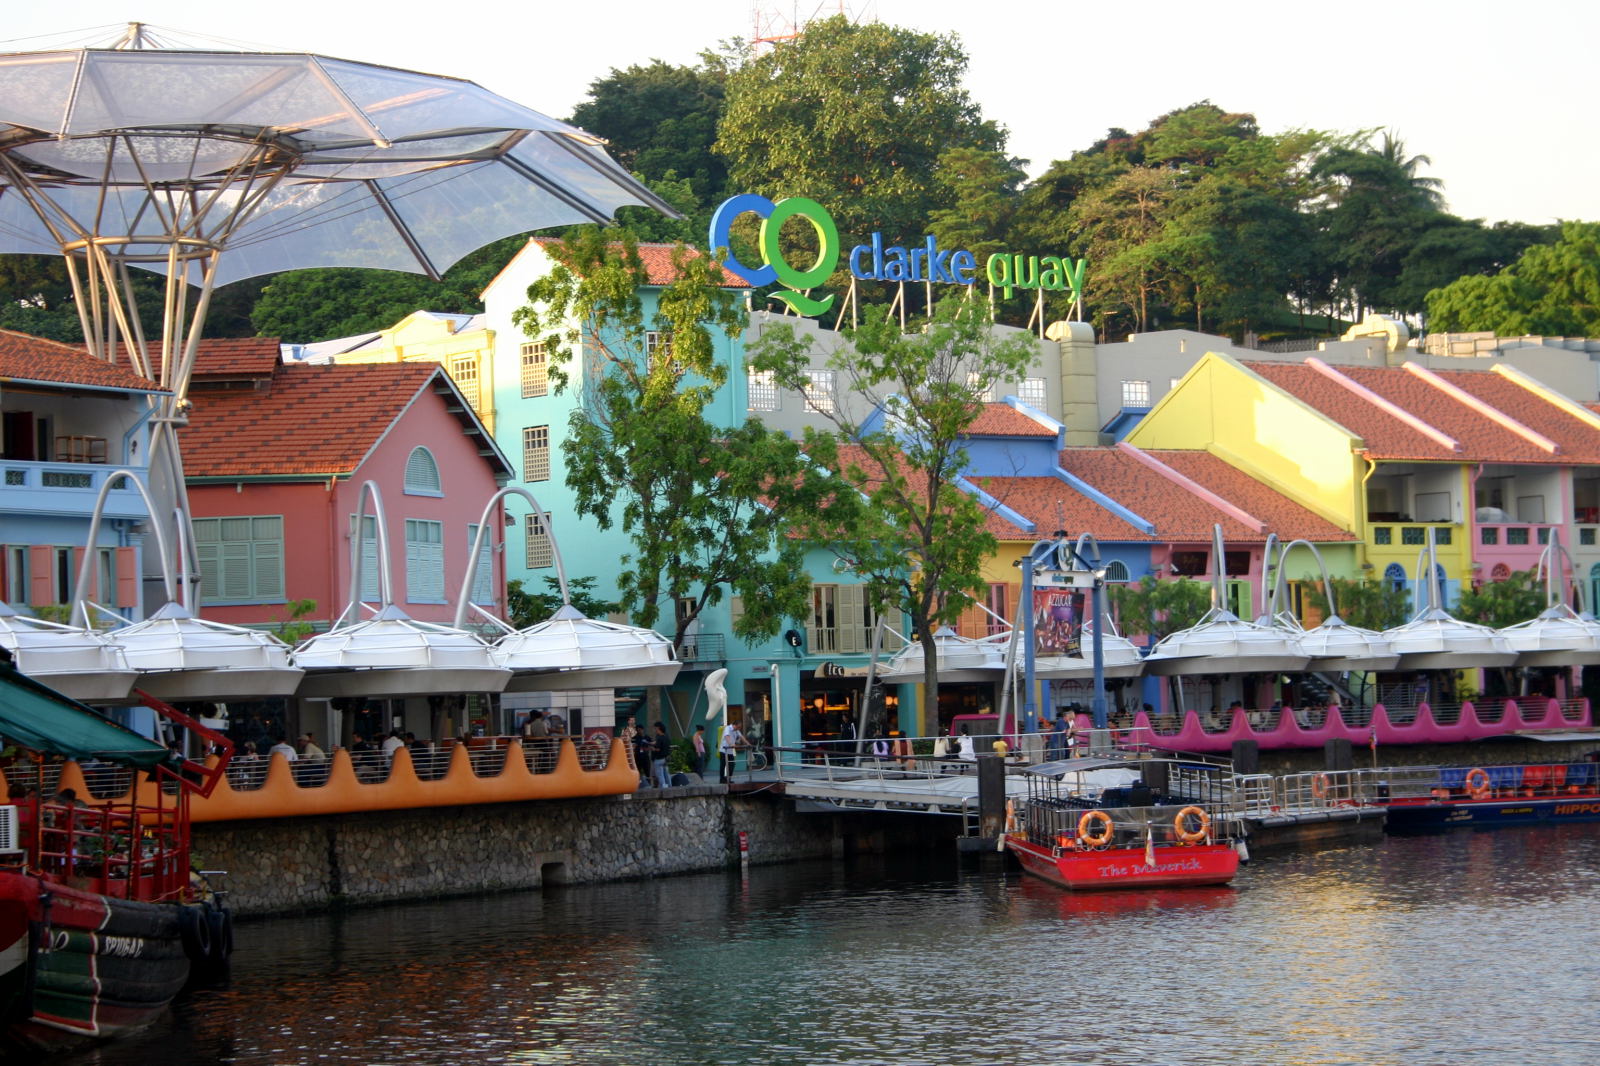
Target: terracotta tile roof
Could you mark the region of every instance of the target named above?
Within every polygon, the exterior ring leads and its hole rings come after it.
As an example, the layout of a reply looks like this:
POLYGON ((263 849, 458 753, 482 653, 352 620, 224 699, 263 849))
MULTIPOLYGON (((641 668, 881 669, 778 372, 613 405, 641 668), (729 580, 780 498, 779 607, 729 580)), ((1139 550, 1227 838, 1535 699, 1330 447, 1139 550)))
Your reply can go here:
MULTIPOLYGON (((1225 500, 1266 523, 1269 532, 1278 534, 1281 540, 1303 539, 1314 542, 1353 541, 1356 535, 1325 519, 1209 452, 1186 450, 1145 450, 1147 454, 1225 500)), ((1154 516, 1144 515, 1157 523, 1159 529, 1161 524, 1154 516)))
MULTIPOLYGON (((847 445, 839 448, 841 467, 847 468, 852 464, 859 464, 864 476, 865 488, 869 491, 882 479, 872 476, 877 464, 866 458, 864 450, 857 446, 847 445)), ((989 510, 986 519, 986 527, 991 534, 1003 540, 1031 539, 1036 535, 1009 521, 1003 514, 989 510)), ((926 493, 927 478, 919 471, 908 468, 904 470, 910 492, 914 494, 926 493)), ((979 479, 970 479, 976 485, 979 479)))
MULTIPOLYGON (((1468 461, 1535 463, 1565 462, 1564 458, 1541 449, 1491 418, 1481 405, 1465 403, 1401 367, 1339 367, 1345 375, 1463 444, 1459 458, 1468 461)), ((1456 371, 1457 376, 1471 372, 1456 371)))
POLYGON ((280 342, 278 338, 219 338, 200 341, 193 373, 197 377, 225 376, 230 377, 264 377, 272 375, 280 362, 280 342))
POLYGON ((269 389, 263 391, 201 392, 195 396, 189 426, 182 429, 180 439, 186 474, 192 477, 283 475, 328 476, 353 472, 395 420, 441 368, 429 362, 344 365, 277 365, 269 389))
POLYGON ((1363 440, 1368 451, 1374 458, 1399 459, 1460 460, 1462 454, 1453 452, 1431 437, 1328 379, 1307 365, 1292 363, 1245 362, 1245 367, 1297 398, 1363 440))
POLYGON ((1044 425, 1008 404, 1002 403, 991 403, 986 406, 969 428, 966 435, 970 437, 986 436, 1003 437, 1035 437, 1052 438, 1056 436, 1056 431, 1044 425))
POLYGON ((1147 535, 1057 478, 1045 477, 974 477, 972 481, 1005 505, 1035 523, 1035 531, 1030 533, 1006 523, 1015 532, 1005 533, 991 525, 991 532, 1005 540, 1025 539, 1030 541, 1048 536, 1055 528, 1067 528, 1075 534, 1089 532, 1099 541, 1148 542, 1162 539, 1147 535))
MULTIPOLYGON (((659 243, 639 243, 636 248, 645 270, 648 284, 654 286, 670 285, 676 278, 672 260, 675 245, 659 243)), ((749 282, 721 266, 724 287, 737 288, 750 288, 749 282)), ((545 247, 561 243, 557 238, 533 238, 535 242, 545 247)), ((697 258, 705 254, 700 249, 688 248, 687 252, 692 257, 697 258)), ((620 248, 621 244, 611 245, 613 249, 620 248)))
POLYGON ((1434 370, 1437 376, 1480 399, 1486 405, 1549 438, 1561 447, 1554 459, 1574 463, 1600 463, 1600 435, 1593 426, 1501 374, 1481 371, 1434 370))
POLYGON ((160 385, 137 375, 126 365, 105 362, 88 354, 83 348, 8 330, 0 330, 0 382, 35 382, 68 386, 81 385, 143 393, 164 391, 160 385))
POLYGON ((1260 531, 1140 462, 1135 456, 1115 448, 1069 448, 1060 453, 1060 467, 1156 526, 1154 538, 1140 534, 1136 539, 1167 541, 1209 541, 1214 523, 1222 525, 1224 537, 1231 542, 1263 542, 1269 532, 1287 540, 1299 537, 1312 541, 1351 540, 1353 535, 1318 517, 1287 498, 1204 452, 1153 451, 1147 453, 1232 505, 1263 521, 1268 529, 1260 531))

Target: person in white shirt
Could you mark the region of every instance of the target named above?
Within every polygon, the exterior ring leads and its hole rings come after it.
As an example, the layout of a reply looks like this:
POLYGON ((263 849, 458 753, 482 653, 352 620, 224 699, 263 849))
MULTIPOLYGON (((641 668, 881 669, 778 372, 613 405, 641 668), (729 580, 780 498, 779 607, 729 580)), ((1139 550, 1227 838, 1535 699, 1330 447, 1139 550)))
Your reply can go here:
POLYGON ((395 751, 404 746, 404 742, 397 733, 391 732, 389 736, 383 741, 382 750, 386 758, 392 761, 392 758, 395 751))
POLYGON ((745 746, 746 742, 737 725, 730 721, 723 728, 719 741, 719 778, 722 783, 728 783, 732 772, 737 751, 741 747, 745 746))
POLYGON ((269 757, 274 754, 282 755, 286 762, 294 762, 298 760, 299 756, 295 748, 285 738, 279 740, 269 751, 269 757))

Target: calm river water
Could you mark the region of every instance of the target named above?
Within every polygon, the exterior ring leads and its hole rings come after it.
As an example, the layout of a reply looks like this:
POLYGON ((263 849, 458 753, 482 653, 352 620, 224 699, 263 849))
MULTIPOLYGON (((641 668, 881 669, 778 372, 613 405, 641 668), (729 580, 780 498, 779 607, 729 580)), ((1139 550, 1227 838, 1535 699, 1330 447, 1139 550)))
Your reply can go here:
POLYGON ((952 857, 865 859, 509 895, 241 924, 230 985, 186 997, 169 1021, 141 1038, 62 1060, 77 1066, 267 1064, 768 1064, 1452 1064, 1588 1066, 1600 1060, 1600 825, 1389 839, 1375 846, 1257 859, 1229 889, 1069 896, 992 862, 960 864, 952 857))

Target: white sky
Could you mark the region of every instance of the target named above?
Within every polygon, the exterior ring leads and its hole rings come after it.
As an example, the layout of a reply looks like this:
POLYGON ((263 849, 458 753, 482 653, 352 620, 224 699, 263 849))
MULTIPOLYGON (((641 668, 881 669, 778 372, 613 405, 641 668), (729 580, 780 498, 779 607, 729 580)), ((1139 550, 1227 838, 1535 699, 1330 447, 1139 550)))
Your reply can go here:
MULTIPOLYGON (((1043 0, 988 4, 959 0, 854 0, 854 10, 893 24, 960 35, 971 61, 967 86, 988 115, 1011 130, 1010 151, 1031 160, 1030 173, 1089 145, 1113 125, 1135 132, 1166 111, 1206 98, 1228 110, 1253 112, 1267 133, 1302 127, 1341 131, 1388 126, 1433 163, 1422 171, 1443 179, 1450 208, 1461 216, 1500 220, 1600 219, 1600 138, 1594 135, 1593 49, 1600 38, 1600 5, 1590 0, 1351 0, 1325 5, 1285 0, 1163 0, 1099 5, 1043 0)), ((58 8, 48 3, 12 3, 0 25, 0 51, 104 43, 132 17, 194 38, 219 38, 247 46, 317 53, 465 77, 554 117, 567 116, 597 76, 654 58, 684 64, 722 39, 751 36, 752 0, 605 0, 479 5, 395 0, 361 5, 335 0, 274 0, 266 5, 192 0, 72 0, 58 8)), ((802 16, 839 9, 839 0, 768 0, 761 7, 802 16)))

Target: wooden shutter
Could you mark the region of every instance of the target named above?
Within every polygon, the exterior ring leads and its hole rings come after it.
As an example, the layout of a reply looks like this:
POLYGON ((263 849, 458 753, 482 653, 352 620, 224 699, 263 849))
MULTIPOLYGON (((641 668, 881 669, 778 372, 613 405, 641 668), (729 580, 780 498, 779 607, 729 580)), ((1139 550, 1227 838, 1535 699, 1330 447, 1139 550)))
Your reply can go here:
POLYGON ((136 549, 132 546, 115 548, 115 564, 116 589, 115 606, 119 609, 127 609, 135 607, 139 604, 140 580, 136 549))
POLYGON ((869 650, 869 632, 866 622, 865 588, 858 584, 835 586, 837 638, 837 651, 842 654, 862 653, 869 650))
POLYGON ((48 545, 28 545, 29 606, 38 606, 54 603, 54 548, 48 545))

